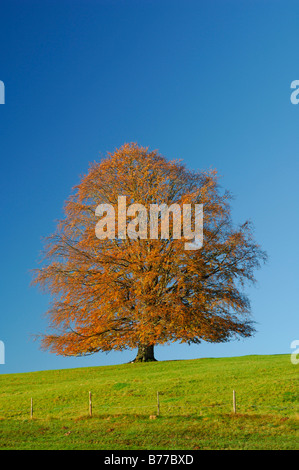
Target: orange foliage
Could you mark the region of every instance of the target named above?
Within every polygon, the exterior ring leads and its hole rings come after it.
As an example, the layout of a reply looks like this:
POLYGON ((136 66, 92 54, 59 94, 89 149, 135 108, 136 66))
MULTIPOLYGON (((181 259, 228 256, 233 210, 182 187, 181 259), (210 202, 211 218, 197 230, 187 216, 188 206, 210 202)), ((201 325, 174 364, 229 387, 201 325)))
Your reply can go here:
POLYGON ((168 161, 156 151, 150 151, 134 143, 125 145, 100 161, 93 164, 65 205, 65 218, 59 222, 56 233, 48 238, 43 267, 35 272, 34 282, 48 290, 54 297, 49 313, 51 332, 42 336, 42 346, 58 354, 67 355, 82 355, 115 349, 134 348, 141 344, 152 345, 175 341, 197 343, 203 340, 211 342, 223 342, 236 335, 246 337, 252 335, 254 330, 248 316, 250 309, 249 300, 241 291, 246 281, 254 282, 253 272, 267 256, 254 241, 249 222, 234 229, 230 216, 229 195, 226 191, 222 196, 218 187, 216 171, 190 171, 179 161, 168 161), (154 240, 129 239, 99 240, 95 235, 96 216, 95 209, 99 204, 108 203, 116 206, 119 195, 126 196, 128 203, 142 203, 146 208, 155 203, 204 204, 204 241, 202 249, 189 251, 184 249, 184 239, 154 240))

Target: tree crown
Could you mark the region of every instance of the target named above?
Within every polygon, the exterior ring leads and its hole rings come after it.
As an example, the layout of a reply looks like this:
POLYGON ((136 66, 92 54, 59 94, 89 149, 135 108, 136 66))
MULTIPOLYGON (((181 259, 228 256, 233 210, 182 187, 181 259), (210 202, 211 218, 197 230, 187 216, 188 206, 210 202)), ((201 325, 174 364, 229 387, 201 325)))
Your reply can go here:
MULTIPOLYGON (((233 336, 250 336, 254 333, 253 322, 249 320, 250 306, 249 299, 242 291, 246 282, 255 283, 254 271, 266 259, 266 255, 254 240, 252 226, 248 221, 237 227, 233 226, 230 211, 230 196, 228 192, 220 193, 216 171, 189 171, 180 160, 168 161, 158 153, 133 143, 124 145, 98 162, 93 163, 65 204, 65 218, 58 223, 56 232, 48 238, 45 247, 44 265, 35 271, 34 283, 48 290, 53 295, 53 301, 48 313, 52 332, 42 336, 42 346, 56 353, 66 355, 80 355, 115 349, 134 348, 141 344, 160 344, 173 341, 198 343, 202 340, 213 342, 227 341, 233 336), (169 221, 169 239, 123 239, 119 238, 98 240, 95 233, 96 219, 95 210, 99 204, 117 205, 119 196, 126 196, 127 204, 138 203, 149 209, 150 204, 202 204, 204 209, 203 227, 204 241, 201 250, 184 250, 184 235, 179 240, 173 236, 174 228, 173 219, 169 221)), ((116 224, 120 224, 119 215, 116 209, 115 214, 116 224)), ((194 224, 194 214, 191 218, 194 224)))

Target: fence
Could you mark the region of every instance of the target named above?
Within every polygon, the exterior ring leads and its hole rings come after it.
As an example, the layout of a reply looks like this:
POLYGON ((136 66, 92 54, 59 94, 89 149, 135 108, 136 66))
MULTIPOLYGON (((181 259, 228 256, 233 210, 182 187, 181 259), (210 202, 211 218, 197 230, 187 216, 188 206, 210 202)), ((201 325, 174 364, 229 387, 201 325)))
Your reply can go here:
POLYGON ((29 397, 27 405, 25 403, 18 409, 0 409, 0 419, 26 418, 35 419, 44 419, 45 417, 62 418, 68 417, 84 416, 92 418, 94 415, 99 416, 122 414, 148 414, 151 419, 161 415, 166 416, 173 416, 173 409, 181 416, 188 415, 200 415, 208 411, 228 413, 236 414, 241 413, 263 413, 273 411, 278 414, 294 413, 299 412, 298 406, 284 406, 281 404, 276 406, 258 403, 254 405, 250 403, 245 403, 238 398, 236 390, 232 390, 231 399, 224 402, 213 402, 208 404, 200 403, 195 404, 187 401, 176 404, 163 399, 158 390, 156 394, 156 401, 153 396, 152 402, 145 405, 126 406, 125 403, 118 406, 110 403, 102 404, 98 404, 90 390, 86 395, 85 404, 65 405, 47 406, 43 406, 38 398, 29 397))

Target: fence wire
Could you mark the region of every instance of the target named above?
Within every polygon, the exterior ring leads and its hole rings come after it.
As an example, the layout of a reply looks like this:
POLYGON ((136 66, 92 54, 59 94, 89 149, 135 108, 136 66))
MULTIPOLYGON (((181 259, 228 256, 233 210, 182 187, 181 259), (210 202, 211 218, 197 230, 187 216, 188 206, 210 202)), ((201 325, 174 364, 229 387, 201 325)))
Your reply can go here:
MULTIPOLYGON (((216 410, 226 408, 226 412, 232 412, 233 408, 233 401, 226 401, 219 403, 211 403, 207 404, 197 403, 197 404, 185 402, 176 404, 165 401, 159 397, 159 410, 158 414, 165 416, 173 410, 180 410, 181 415, 200 414, 204 411, 209 410, 216 410)), ((41 404, 37 399, 33 401, 33 411, 32 416, 36 419, 42 419, 46 417, 60 418, 64 420, 66 412, 71 411, 79 416, 88 415, 88 397, 86 397, 86 403, 75 405, 64 405, 54 406, 41 404)), ((116 414, 120 410, 123 415, 132 412, 132 414, 139 414, 147 412, 150 410, 153 415, 157 415, 157 402, 143 405, 139 403, 133 406, 104 404, 98 404, 96 398, 92 400, 92 414, 98 416, 103 416, 116 414)), ((257 412, 261 414, 265 411, 285 412, 289 411, 294 413, 299 412, 299 405, 289 406, 280 405, 254 404, 246 403, 240 399, 237 403, 237 412, 257 412)), ((27 418, 31 416, 31 403, 29 397, 28 406, 24 404, 19 409, 5 408, 0 408, 0 419, 27 418)), ((76 417, 73 413, 70 418, 76 417)))

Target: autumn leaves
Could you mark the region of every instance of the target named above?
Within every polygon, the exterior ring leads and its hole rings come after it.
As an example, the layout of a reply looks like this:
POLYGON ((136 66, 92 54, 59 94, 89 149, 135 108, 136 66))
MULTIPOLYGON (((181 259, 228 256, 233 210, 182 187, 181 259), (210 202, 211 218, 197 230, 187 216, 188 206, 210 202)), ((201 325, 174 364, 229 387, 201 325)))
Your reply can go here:
POLYGON ((36 273, 34 282, 49 291, 54 298, 48 313, 50 321, 50 332, 42 336, 42 347, 58 354, 69 355, 82 355, 115 349, 136 348, 146 351, 140 360, 146 360, 146 352, 155 345, 175 341, 191 343, 228 341, 233 336, 251 336, 255 331, 249 318, 250 302, 241 289, 246 282, 254 282, 254 272, 267 257, 254 240, 251 225, 246 222, 235 228, 230 218, 229 193, 219 191, 216 171, 190 171, 179 161, 169 161, 158 153, 131 143, 124 146, 92 165, 65 205, 65 218, 59 222, 56 232, 49 237, 45 250, 44 264, 36 273))

